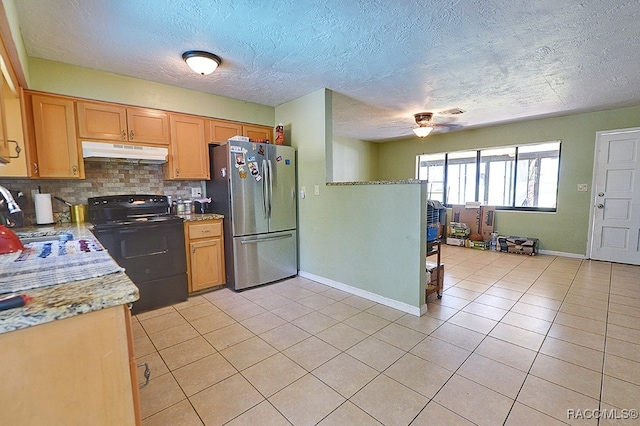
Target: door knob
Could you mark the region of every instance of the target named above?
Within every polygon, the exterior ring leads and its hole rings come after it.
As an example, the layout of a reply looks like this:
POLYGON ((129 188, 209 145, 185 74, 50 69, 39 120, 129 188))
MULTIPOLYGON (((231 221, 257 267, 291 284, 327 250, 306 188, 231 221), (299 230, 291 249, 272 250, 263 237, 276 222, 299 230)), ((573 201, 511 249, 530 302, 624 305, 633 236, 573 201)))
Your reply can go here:
POLYGON ((599 209, 603 209, 604 207, 604 205, 602 204, 598 204, 595 206, 599 209))

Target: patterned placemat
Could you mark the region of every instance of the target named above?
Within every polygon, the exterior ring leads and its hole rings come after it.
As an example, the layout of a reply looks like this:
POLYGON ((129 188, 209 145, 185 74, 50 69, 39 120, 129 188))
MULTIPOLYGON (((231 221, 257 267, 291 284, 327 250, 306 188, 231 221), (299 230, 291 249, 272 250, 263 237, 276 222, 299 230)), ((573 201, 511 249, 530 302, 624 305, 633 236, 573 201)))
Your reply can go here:
POLYGON ((35 242, 26 245, 23 251, 0 256, 0 294, 21 291, 98 277, 113 273, 125 271, 109 255, 102 245, 95 239, 79 239, 78 240, 62 241, 35 242))

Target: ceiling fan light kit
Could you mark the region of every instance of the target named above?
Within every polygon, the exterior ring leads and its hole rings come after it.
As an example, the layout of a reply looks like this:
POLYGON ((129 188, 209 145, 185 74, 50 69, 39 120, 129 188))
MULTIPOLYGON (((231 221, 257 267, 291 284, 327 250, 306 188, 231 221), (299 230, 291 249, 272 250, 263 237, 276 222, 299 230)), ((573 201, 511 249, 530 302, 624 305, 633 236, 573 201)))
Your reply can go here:
POLYGON ((183 59, 192 70, 201 75, 208 75, 214 72, 221 63, 221 58, 211 53, 203 51, 191 50, 192 51, 187 51, 182 54, 183 59))
POLYGON ((413 132, 417 135, 416 136, 423 138, 429 135, 433 129, 433 127, 429 126, 420 126, 422 127, 413 128, 413 132))
POLYGON ((431 132, 433 130, 432 121, 433 114, 429 112, 424 112, 415 114, 414 115, 415 120, 419 127, 412 129, 415 135, 422 138, 428 136, 431 132))
MULTIPOLYGON (((419 127, 413 129, 413 131, 417 136, 422 138, 427 136, 433 131, 434 127, 438 127, 442 129, 451 130, 460 129, 462 125, 451 122, 435 122, 433 119, 435 113, 429 112, 422 112, 414 114, 415 121, 419 127)), ((451 116, 463 114, 465 111, 459 108, 454 108, 437 113, 441 116, 451 116)), ((456 118, 449 119, 455 121, 456 118)))

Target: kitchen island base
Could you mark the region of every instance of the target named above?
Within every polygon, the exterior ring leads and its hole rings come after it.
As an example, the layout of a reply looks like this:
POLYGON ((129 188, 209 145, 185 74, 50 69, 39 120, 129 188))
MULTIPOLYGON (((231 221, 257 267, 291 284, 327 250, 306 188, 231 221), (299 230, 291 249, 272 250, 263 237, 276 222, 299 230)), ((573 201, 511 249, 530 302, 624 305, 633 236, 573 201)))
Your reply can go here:
POLYGON ((0 363, 3 367, 3 379, 0 388, 0 410, 3 424, 26 425, 67 425, 74 424, 97 425, 136 425, 141 423, 136 369, 133 349, 130 311, 126 305, 119 305, 11 332, 0 334, 0 363))

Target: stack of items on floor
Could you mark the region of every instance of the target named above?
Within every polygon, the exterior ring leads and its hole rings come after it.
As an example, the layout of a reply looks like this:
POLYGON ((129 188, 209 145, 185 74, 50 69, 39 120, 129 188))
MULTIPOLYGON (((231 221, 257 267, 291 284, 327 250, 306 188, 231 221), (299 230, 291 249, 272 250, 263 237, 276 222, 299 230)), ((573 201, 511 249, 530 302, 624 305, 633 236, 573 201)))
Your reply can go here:
POLYGON ((538 250, 538 239, 534 238, 526 237, 519 237, 515 236, 503 237, 498 237, 499 251, 504 252, 514 253, 521 254, 525 254, 533 256, 537 254, 538 250))
POLYGON ((494 224, 495 206, 484 206, 477 203, 469 203, 465 205, 452 205, 452 220, 449 224, 446 244, 484 250, 494 250, 504 252, 532 255, 536 255, 538 251, 538 239, 529 237, 507 236, 500 236, 496 233, 494 224))
POLYGON ((448 228, 448 233, 447 244, 452 245, 468 247, 481 250, 496 249, 497 245, 497 235, 494 231, 494 224, 495 206, 483 206, 476 203, 469 203, 466 205, 456 205, 452 206, 452 218, 448 228))

